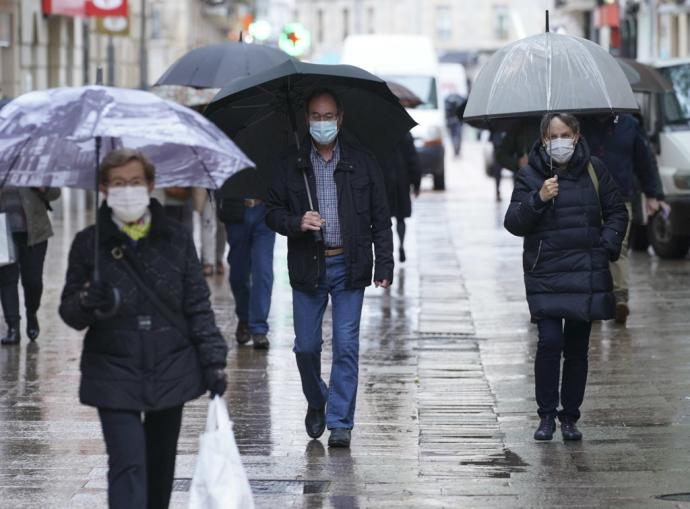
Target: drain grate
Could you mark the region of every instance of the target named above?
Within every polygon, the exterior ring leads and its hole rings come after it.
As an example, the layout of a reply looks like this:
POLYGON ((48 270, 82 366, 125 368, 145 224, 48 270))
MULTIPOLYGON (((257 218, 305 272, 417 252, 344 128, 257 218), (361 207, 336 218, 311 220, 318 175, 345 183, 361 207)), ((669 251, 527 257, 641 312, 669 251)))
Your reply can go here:
POLYGON ((675 494, 662 495, 655 498, 664 501, 690 502, 690 493, 679 493, 675 494))
MULTIPOLYGON (((297 480, 250 480, 251 489, 255 495, 270 494, 317 494, 327 492, 330 486, 330 481, 313 481, 307 480, 303 481, 297 480)), ((173 482, 173 491, 182 492, 188 492, 191 487, 191 478, 176 478, 173 482)))

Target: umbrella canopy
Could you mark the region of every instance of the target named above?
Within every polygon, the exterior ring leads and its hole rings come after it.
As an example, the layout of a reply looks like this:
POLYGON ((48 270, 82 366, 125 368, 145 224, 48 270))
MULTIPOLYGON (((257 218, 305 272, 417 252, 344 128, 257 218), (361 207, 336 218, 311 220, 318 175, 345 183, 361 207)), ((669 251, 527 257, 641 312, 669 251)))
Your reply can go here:
POLYGON ((424 102, 416 94, 406 87, 396 82, 388 81, 387 84, 390 89, 403 105, 410 108, 414 108, 418 106, 424 102))
POLYGON ((252 75, 285 62, 290 58, 287 54, 276 48, 263 45, 229 41, 223 43, 206 46, 192 50, 184 55, 171 65, 154 86, 167 85, 179 85, 198 88, 221 88, 234 79, 244 76, 252 75))
POLYGON ((144 91, 95 86, 59 88, 28 93, 17 98, 0 111, 0 185, 36 187, 69 187, 93 189, 96 165, 95 138, 102 138, 105 151, 122 146, 140 150, 150 157, 157 169, 156 185, 160 187, 193 186, 216 189, 235 172, 254 165, 246 155, 214 125, 201 115, 187 108, 144 91))
POLYGON ((672 84, 661 74, 654 68, 632 59, 622 58, 615 58, 620 66, 629 82, 634 92, 660 93, 671 92, 674 90, 672 84))
POLYGON ((264 186, 269 182, 270 169, 278 156, 283 155, 288 146, 294 144, 306 134, 305 99, 313 89, 324 87, 332 89, 340 98, 344 110, 343 130, 378 155, 393 149, 399 141, 416 123, 408 114, 383 80, 357 67, 345 65, 323 65, 306 63, 291 59, 283 64, 252 76, 238 79, 222 89, 205 111, 206 115, 238 144, 254 161, 263 177, 264 186))
POLYGON ((577 37, 547 32, 517 41, 496 52, 482 69, 473 85, 464 114, 464 120, 473 125, 483 125, 492 120, 518 118, 528 116, 539 116, 550 111, 567 112, 578 114, 609 112, 633 112, 639 109, 624 73, 613 57, 594 42, 577 37))

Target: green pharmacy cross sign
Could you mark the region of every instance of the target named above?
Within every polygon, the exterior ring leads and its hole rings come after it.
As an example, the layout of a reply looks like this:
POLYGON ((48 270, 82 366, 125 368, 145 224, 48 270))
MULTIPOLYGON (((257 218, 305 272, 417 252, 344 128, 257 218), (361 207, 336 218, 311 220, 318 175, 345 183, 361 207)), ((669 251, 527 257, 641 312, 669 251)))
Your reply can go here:
POLYGON ((279 38, 279 47, 288 54, 294 57, 298 57, 304 54, 311 46, 311 33, 300 23, 295 22, 287 24, 284 26, 279 38))

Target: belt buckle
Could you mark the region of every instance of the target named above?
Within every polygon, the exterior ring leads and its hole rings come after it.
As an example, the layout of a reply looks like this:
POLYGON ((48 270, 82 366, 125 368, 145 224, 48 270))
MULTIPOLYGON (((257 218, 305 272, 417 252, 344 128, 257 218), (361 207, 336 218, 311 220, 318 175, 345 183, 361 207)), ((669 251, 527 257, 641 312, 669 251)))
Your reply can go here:
POLYGON ((138 315, 137 318, 138 326, 138 330, 143 331, 150 331, 152 328, 152 319, 151 315, 138 315))

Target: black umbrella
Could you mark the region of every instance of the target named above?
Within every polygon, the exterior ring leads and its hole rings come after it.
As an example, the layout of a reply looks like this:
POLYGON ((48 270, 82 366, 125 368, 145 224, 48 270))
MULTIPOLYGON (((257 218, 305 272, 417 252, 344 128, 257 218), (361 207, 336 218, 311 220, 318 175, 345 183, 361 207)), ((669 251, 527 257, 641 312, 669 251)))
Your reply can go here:
POLYGON ((674 91, 673 85, 653 67, 641 63, 633 59, 621 58, 615 58, 622 69, 634 92, 661 93, 674 91))
MULTIPOLYGON (((357 67, 344 65, 323 65, 306 63, 293 59, 261 73, 236 80, 221 90, 207 108, 205 114, 228 135, 255 163, 262 178, 263 192, 270 179, 270 169, 290 145, 298 145, 302 137, 306 135, 307 125, 305 111, 305 99, 313 89, 324 87, 332 89, 342 101, 344 113, 343 129, 348 136, 354 138, 377 155, 384 155, 395 147, 404 134, 416 125, 383 80, 357 67)), ((230 196, 241 194, 242 190, 233 185, 228 191, 230 196)), ((225 195, 226 190, 221 189, 221 195, 225 195)))
POLYGON ((171 65, 154 86, 171 85, 179 85, 197 88, 222 88, 238 77, 251 75, 283 63, 290 58, 287 54, 276 48, 263 45, 227 41, 223 43, 206 46, 192 50, 184 55, 171 65))

